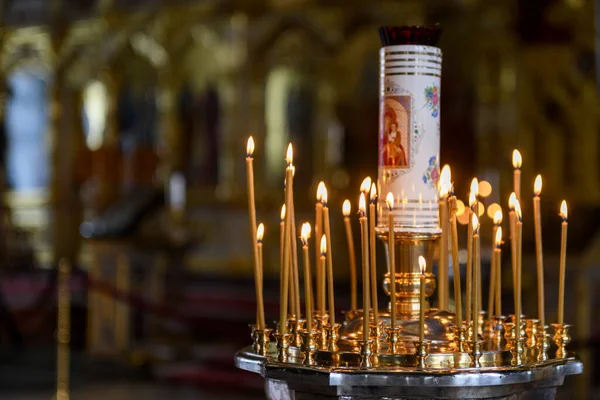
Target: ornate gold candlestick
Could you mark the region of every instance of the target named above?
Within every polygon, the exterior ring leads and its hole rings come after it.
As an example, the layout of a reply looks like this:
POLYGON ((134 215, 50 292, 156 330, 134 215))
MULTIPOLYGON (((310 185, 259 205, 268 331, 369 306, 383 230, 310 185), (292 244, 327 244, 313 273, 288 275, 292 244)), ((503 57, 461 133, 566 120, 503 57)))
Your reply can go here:
POLYGON ((565 358, 567 355, 566 348, 567 344, 571 341, 571 337, 569 331, 571 325, 565 324, 560 324, 556 323, 551 325, 554 329, 554 333, 553 340, 557 347, 556 358, 565 358))
POLYGON ((471 359, 470 368, 481 368, 481 364, 480 360, 483 354, 482 347, 484 342, 479 340, 475 341, 470 340, 469 343, 469 356, 471 359))
POLYGON ((339 350, 337 342, 339 338, 339 331, 341 324, 337 323, 333 325, 326 325, 327 341, 327 346, 328 350, 332 353, 337 353, 339 350))
POLYGON ((498 347, 500 347, 502 342, 504 331, 504 322, 506 318, 507 317, 501 316, 497 316, 495 317, 494 318, 494 333, 492 339, 494 344, 498 347))
POLYGON ((250 325, 252 331, 251 336, 253 340, 252 348, 255 353, 261 355, 266 356, 268 351, 268 344, 270 340, 270 336, 273 330, 266 328, 263 330, 258 329, 256 325, 252 324, 254 325, 250 325))
POLYGON ((283 334, 277 331, 274 335, 276 340, 277 348, 277 358, 279 362, 287 362, 288 356, 289 344, 291 335, 289 333, 283 334))
POLYGON ((422 341, 414 341, 413 343, 415 347, 416 364, 417 368, 424 369, 427 367, 426 360, 429 354, 430 341, 426 339, 422 341))
POLYGON ((548 332, 549 328, 548 324, 544 326, 539 328, 537 334, 537 361, 546 361, 548 358, 548 350, 550 347, 550 335, 548 332))
POLYGON ((397 327, 393 328, 388 326, 385 330, 387 339, 388 351, 389 354, 395 354, 399 353, 400 334, 401 334, 403 328, 397 327))
POLYGON ((358 342, 360 350, 360 366, 366 368, 371 368, 373 365, 372 340, 366 340, 368 341, 363 340, 359 340, 358 342))
POLYGON ((315 357, 315 355, 318 349, 317 340, 319 333, 316 331, 309 332, 305 330, 300 332, 300 336, 302 340, 302 346, 301 348, 304 355, 304 364, 309 365, 316 365, 317 363, 315 357))
POLYGON ((317 343, 319 350, 327 350, 328 345, 327 340, 327 332, 326 328, 328 324, 329 318, 329 314, 315 314, 316 322, 316 329, 319 334, 317 339, 317 343))
POLYGON ((526 343, 527 348, 534 349, 537 347, 537 334, 539 323, 539 319, 525 319, 526 343))

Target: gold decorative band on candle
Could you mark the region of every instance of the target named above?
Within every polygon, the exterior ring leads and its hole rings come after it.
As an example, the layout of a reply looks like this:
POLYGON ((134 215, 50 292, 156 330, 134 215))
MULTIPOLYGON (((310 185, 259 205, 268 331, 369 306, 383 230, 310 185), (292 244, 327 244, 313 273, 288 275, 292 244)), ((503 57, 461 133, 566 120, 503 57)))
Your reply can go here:
MULTIPOLYGON (((399 232, 435 234, 440 234, 439 221, 438 185, 440 174, 439 151, 440 147, 440 85, 442 54, 440 49, 432 46, 416 45, 394 45, 380 48, 380 88, 378 193, 392 192, 397 203, 393 209, 395 229, 399 232)), ((378 227, 387 229, 387 216, 389 209, 381 198, 378 203, 378 227)))

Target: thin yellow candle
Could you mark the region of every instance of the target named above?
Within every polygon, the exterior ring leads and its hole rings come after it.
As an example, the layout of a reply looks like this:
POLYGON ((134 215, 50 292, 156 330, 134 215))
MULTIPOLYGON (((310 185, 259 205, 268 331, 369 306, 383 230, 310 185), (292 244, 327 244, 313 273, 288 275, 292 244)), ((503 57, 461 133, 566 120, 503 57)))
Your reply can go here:
POLYGON ((472 306, 473 298, 472 300, 473 288, 473 244, 472 240, 473 232, 472 222, 474 214, 473 209, 476 205, 476 195, 472 190, 469 194, 469 206, 467 210, 469 216, 469 220, 467 228, 467 254, 466 277, 466 294, 465 305, 466 321, 467 325, 470 324, 472 316, 472 306))
MULTIPOLYGON (((290 251, 291 239, 291 219, 289 218, 290 212, 286 213, 284 232, 284 261, 281 267, 283 271, 282 276, 283 283, 281 287, 282 289, 280 295, 280 312, 279 331, 282 335, 287 333, 287 321, 288 299, 289 290, 290 270, 289 266, 291 253, 290 251)), ((286 196, 286 209, 289 210, 292 199, 291 185, 293 172, 291 168, 293 160, 293 149, 291 143, 290 143, 287 150, 286 159, 287 164, 286 173, 286 188, 285 192, 286 196)))
POLYGON ((522 303, 521 299, 522 273, 522 215, 520 202, 517 198, 515 202, 515 231, 517 246, 517 253, 516 292, 515 318, 516 332, 516 338, 519 339, 521 334, 521 325, 522 303))
MULTIPOLYGON (((473 203, 472 210, 475 215, 479 218, 482 214, 479 212, 481 204, 480 205, 478 200, 479 192, 479 183, 476 177, 471 182, 470 192, 475 194, 475 203, 473 203)), ((477 289, 472 294, 477 297, 477 304, 480 306, 476 313, 472 314, 472 319, 478 318, 479 312, 482 306, 482 291, 481 274, 480 270, 477 275, 477 289)), ((472 299, 473 304, 476 299, 472 299)), ((473 265, 474 270, 474 261, 472 261, 473 265)), ((475 280, 475 275, 473 271, 474 277, 475 280)), ((474 257, 471 259, 474 260, 474 257)))
MULTIPOLYGON (((284 251, 285 243, 284 245, 285 237, 285 224, 286 206, 287 205, 283 204, 281 209, 280 218, 280 266, 282 266, 284 262, 284 251)), ((284 292, 283 291, 283 268, 280 268, 280 293, 284 292)))
POLYGON ((388 207, 388 249, 390 277, 390 293, 391 315, 391 327, 396 328, 397 311, 396 300, 396 282, 395 280, 396 276, 395 253, 395 232, 393 208, 394 208, 394 196, 390 191, 386 197, 386 203, 388 207))
POLYGON ((254 147, 255 147, 253 138, 250 136, 247 141, 246 158, 248 202, 250 221, 251 240, 254 260, 254 268, 255 286, 257 306, 257 317, 256 326, 261 330, 265 328, 264 313, 264 309, 261 305, 262 301, 261 282, 262 280, 259 265, 259 259, 257 242, 256 237, 257 226, 256 225, 256 214, 254 188, 253 157, 254 147))
MULTIPOLYGON (((330 311, 334 311, 333 296, 333 278, 332 255, 331 236, 330 221, 328 203, 328 196, 327 189, 325 188, 322 195, 323 212, 324 234, 326 238, 327 246, 328 251, 326 252, 327 256, 327 275, 329 298, 329 307, 330 311)), ((329 320, 332 326, 335 324, 335 315, 331 314, 330 313, 329 320)))
POLYGON ((515 194, 517 199, 521 200, 520 194, 521 184, 521 174, 522 158, 521 154, 519 150, 515 149, 512 154, 513 174, 513 190, 515 194))
POLYGON ((308 243, 311 233, 311 225, 307 222, 301 226, 301 237, 304 266, 304 279, 305 301, 306 327, 308 332, 312 332, 312 279, 310 265, 310 260, 308 243))
MULTIPOLYGON (((326 270, 327 260, 327 245, 326 247, 327 238, 325 234, 321 236, 320 249, 321 253, 320 260, 320 267, 322 268, 322 272, 326 270)), ((323 274, 323 280, 321 283, 321 287, 323 291, 324 292, 325 292, 325 286, 326 288, 325 281, 325 274, 323 274)), ((324 294, 323 292, 323 297, 325 297, 325 293, 324 294)), ((331 301, 330 303, 330 308, 331 306, 331 301)))
MULTIPOLYGON (((315 259, 316 267, 316 298, 317 304, 316 304, 318 311, 321 315, 325 314, 326 303, 325 296, 325 288, 324 284, 325 280, 325 269, 322 269, 319 261, 321 256, 320 249, 316 246, 316 255, 315 259)), ((318 202, 316 208, 315 240, 315 242, 320 244, 323 233, 323 195, 326 190, 324 182, 320 182, 317 191, 317 198, 318 202), (317 223, 318 225, 318 232, 317 229, 317 223)))
MULTIPOLYGON (((298 258, 296 229, 295 218, 295 206, 293 190, 293 179, 292 181, 291 189, 292 193, 291 195, 290 212, 291 226, 290 228, 292 233, 291 238, 291 262, 292 274, 291 274, 294 285, 294 305, 293 309, 297 319, 301 319, 301 309, 299 277, 298 258)), ((295 166, 291 165, 292 173, 292 179, 295 175, 295 166)))
POLYGON ((540 326, 545 326, 545 304, 544 281, 543 249, 542 240, 541 211, 541 205, 540 196, 542 188, 542 179, 541 175, 537 175, 534 184, 534 195, 533 199, 534 213, 534 224, 535 228, 536 250, 537 274, 538 304, 538 317, 540 326))
MULTIPOLYGON (((325 185, 323 181, 318 184, 316 196, 317 201, 315 207, 315 227, 314 231, 315 239, 315 243, 320 243, 323 232, 323 228, 322 201, 322 194, 325 189, 325 185)), ((315 245, 315 262, 316 264, 320 257, 320 249, 315 245)), ((319 277, 318 266, 317 268, 317 280, 319 277)))
POLYGON ((459 258, 458 249, 457 215, 456 217, 458 208, 456 196, 452 193, 449 198, 450 221, 452 248, 452 258, 454 277, 454 297, 455 303, 456 323, 458 327, 462 322, 462 299, 459 258))
POLYGON ((258 317, 263 321, 262 323, 264 324, 264 310, 263 287, 263 239, 265 230, 264 227, 264 223, 259 223, 256 234, 257 241, 257 245, 259 260, 259 269, 260 273, 259 288, 259 294, 258 305, 259 313, 258 317))
POLYGON ((351 310, 357 310, 357 284, 355 250, 352 229, 350 217, 351 209, 351 204, 349 200, 345 200, 343 204, 343 214, 347 240, 350 271, 351 300, 351 310))
POLYGON ((516 199, 516 195, 513 191, 509 198, 509 217, 510 229, 511 251, 511 259, 513 287, 513 296, 516 304, 516 273, 517 265, 516 226, 515 207, 516 199))
POLYGON ((370 300, 369 269, 369 257, 368 234, 368 224, 366 216, 366 198, 364 192, 360 194, 359 203, 359 209, 361 232, 362 265, 363 295, 363 340, 366 341, 369 339, 370 307, 370 300))
POLYGON ((495 305, 496 315, 500 316, 502 313, 501 285, 501 256, 502 234, 502 228, 503 227, 499 226, 496 232, 495 239, 495 243, 494 256, 496 267, 496 282, 495 286, 496 290, 495 301, 495 305))
MULTIPOLYGON (((333 274, 333 270, 331 264, 327 260, 327 285, 329 313, 330 316, 329 319, 331 326, 335 325, 335 305, 334 300, 335 298, 334 293, 333 274)), ((329 237, 326 233, 322 238, 321 243, 321 254, 327 255, 328 251, 327 243, 329 242, 329 237)))
POLYGON ((440 245, 440 252, 438 272, 438 286, 439 308, 442 310, 447 310, 449 301, 448 276, 449 278, 448 263, 448 243, 449 231, 448 226, 449 222, 448 207, 448 194, 450 189, 451 175, 450 167, 446 164, 442 169, 440 176, 439 199, 439 210, 441 234, 440 245))
POLYGON ((493 217, 493 228, 492 237, 494 241, 492 244, 491 255, 492 253, 491 261, 490 280, 490 284, 488 302, 488 318, 490 318, 494 315, 494 311, 497 279, 496 278, 497 274, 496 271, 499 266, 496 262, 495 252, 496 246, 495 238, 502 222, 503 218, 502 210, 498 209, 495 213, 493 217))
POLYGON ((377 192, 375 183, 372 183, 370 191, 369 218, 369 232, 370 254, 370 267, 371 295, 374 324, 377 325, 379 321, 378 306, 378 299, 376 255, 376 237, 375 233, 376 215, 375 204, 377 200, 377 192))
POLYGON ((479 303, 479 300, 476 294, 478 292, 480 279, 479 278, 481 267, 480 247, 479 222, 477 215, 473 215, 472 219, 473 237, 472 235, 473 247, 473 276, 474 274, 473 283, 473 308, 472 312, 473 318, 473 334, 472 339, 474 342, 478 340, 479 322, 478 314, 481 307, 479 303))
POLYGON ((419 264, 420 272, 420 298, 419 321, 419 338, 420 342, 424 342, 425 332, 425 320, 424 316, 425 308, 425 281, 426 261, 423 256, 419 256, 418 260, 419 264))
POLYGON ((558 309, 558 324, 564 324, 564 296, 565 278, 566 262, 567 240, 568 216, 567 203, 563 200, 560 207, 560 215, 562 219, 561 232, 561 241, 559 278, 558 309))

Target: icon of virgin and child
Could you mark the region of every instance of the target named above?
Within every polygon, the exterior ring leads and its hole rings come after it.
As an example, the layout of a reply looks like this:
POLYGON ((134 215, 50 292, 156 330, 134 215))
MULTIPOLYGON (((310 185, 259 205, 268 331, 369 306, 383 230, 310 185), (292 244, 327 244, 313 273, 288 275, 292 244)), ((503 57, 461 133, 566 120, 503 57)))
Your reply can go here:
POLYGON ((398 167, 405 168, 409 166, 406 150, 405 150, 408 145, 408 128, 410 124, 409 118, 410 114, 410 96, 394 96, 385 98, 383 110, 383 120, 381 128, 380 137, 379 164, 383 166, 398 167))

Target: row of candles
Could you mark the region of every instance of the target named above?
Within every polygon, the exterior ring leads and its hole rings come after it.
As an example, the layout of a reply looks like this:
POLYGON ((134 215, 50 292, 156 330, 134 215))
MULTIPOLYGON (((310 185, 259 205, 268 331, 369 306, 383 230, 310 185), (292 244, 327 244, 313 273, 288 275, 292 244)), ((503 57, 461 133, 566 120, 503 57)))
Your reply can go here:
MULTIPOLYGON (((310 225, 307 221, 302 225, 300 238, 303 256, 306 331, 312 332, 313 310, 322 315, 329 314, 329 325, 335 326, 335 305, 331 233, 327 189, 322 181, 318 186, 314 229, 316 266, 316 305, 313 301, 312 276, 309 251, 310 225), (325 308, 326 296, 329 310, 325 308)), ((286 155, 285 201, 281 212, 280 235, 280 310, 279 333, 287 334, 288 312, 300 318, 301 313, 293 186, 295 168, 293 164, 293 147, 289 144, 286 155)), ((369 340, 370 311, 376 326, 379 322, 377 291, 377 270, 375 252, 375 208, 377 193, 375 183, 368 177, 362 182, 358 208, 361 231, 363 313, 363 341, 369 340), (371 201, 367 213, 367 197, 371 201)), ((451 181, 450 167, 445 165, 440 175, 439 192, 441 236, 439 270, 448 271, 448 253, 451 253, 454 271, 454 291, 457 321, 463 321, 460 274, 458 252, 457 201, 451 181)), ((481 258, 480 227, 478 216, 478 182, 476 178, 472 181, 469 196, 469 222, 468 227, 465 314, 467 326, 473 321, 473 341, 477 341, 479 311, 482 307, 481 296, 481 258)), ((519 327, 522 312, 521 289, 522 265, 522 214, 520 199, 522 157, 516 149, 513 153, 513 182, 514 190, 509 199, 509 214, 514 295, 515 325, 519 327)), ((263 292, 262 243, 265 225, 256 226, 253 164, 254 142, 251 136, 247 143, 246 157, 250 224, 253 249, 257 307, 257 329, 265 330, 263 292)), ((501 293, 501 277, 502 211, 498 210, 494 216, 492 260, 490 278, 489 316, 502 314, 501 293)), ((545 325, 542 238, 541 232, 540 199, 542 179, 539 174, 535 180, 533 201, 538 287, 538 319, 541 327, 545 325)), ((567 220, 567 206, 564 200, 560 208, 562 223, 559 281, 558 324, 564 323, 564 285, 566 260, 567 220)), ((345 200, 342 208, 349 250, 351 289, 351 308, 357 310, 357 281, 353 237, 350 218, 351 205, 349 200, 345 200)), ((394 195, 388 192, 386 203, 388 207, 389 253, 390 276, 395 276, 394 229, 394 195)), ((424 340, 425 278, 426 262, 422 255, 419 259, 420 277, 420 341, 424 340)), ((396 301, 391 301, 391 326, 396 327, 396 301)), ((447 294, 440 297, 440 308, 448 308, 447 294)), ((390 287, 390 298, 396 299, 396 288, 393 283, 390 287)), ((521 331, 517 329, 517 339, 521 331)))

